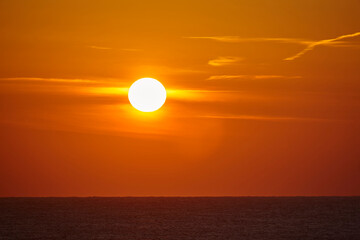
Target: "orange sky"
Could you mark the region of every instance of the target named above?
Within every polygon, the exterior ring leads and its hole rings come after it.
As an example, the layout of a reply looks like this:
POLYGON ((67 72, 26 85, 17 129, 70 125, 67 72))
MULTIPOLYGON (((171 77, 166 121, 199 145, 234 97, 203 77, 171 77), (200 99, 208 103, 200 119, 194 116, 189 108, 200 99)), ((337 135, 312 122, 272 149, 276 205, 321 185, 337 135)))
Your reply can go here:
POLYGON ((356 0, 293 0, 161 1, 105 0, 101 1, 79 0, 1 0, 0 6, 0 196, 149 196, 298 195, 360 195, 360 2, 356 0), (140 113, 130 106, 127 97, 127 89, 136 80, 143 77, 157 78, 166 88, 169 94, 165 105, 156 113, 140 113))

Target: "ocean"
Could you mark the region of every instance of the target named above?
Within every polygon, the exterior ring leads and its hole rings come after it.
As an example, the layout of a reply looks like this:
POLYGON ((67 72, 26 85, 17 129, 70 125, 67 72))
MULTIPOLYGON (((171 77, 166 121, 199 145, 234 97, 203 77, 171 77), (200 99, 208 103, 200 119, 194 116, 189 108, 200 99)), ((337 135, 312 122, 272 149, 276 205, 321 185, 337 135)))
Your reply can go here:
POLYGON ((34 239, 38 240, 47 239, 72 239, 80 240, 103 239, 136 240, 224 240, 234 239, 245 240, 278 240, 283 239, 292 240, 309 239, 360 240, 360 197, 143 197, 107 198, 0 198, 0 239, 34 239))

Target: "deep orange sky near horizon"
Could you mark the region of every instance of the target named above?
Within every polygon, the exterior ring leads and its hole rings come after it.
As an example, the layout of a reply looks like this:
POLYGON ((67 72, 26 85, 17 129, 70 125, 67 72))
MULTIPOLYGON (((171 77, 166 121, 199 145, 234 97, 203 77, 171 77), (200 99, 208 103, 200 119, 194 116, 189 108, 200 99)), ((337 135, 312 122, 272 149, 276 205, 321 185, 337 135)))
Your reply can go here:
POLYGON ((360 2, 356 0, 334 1, 287 0, 155 1, 106 0, 102 1, 0 0, 0 196, 267 196, 360 195, 360 17, 360 2), (169 94, 165 105, 155 113, 140 113, 130 106, 127 97, 127 89, 136 80, 145 77, 157 78, 166 88, 169 94))

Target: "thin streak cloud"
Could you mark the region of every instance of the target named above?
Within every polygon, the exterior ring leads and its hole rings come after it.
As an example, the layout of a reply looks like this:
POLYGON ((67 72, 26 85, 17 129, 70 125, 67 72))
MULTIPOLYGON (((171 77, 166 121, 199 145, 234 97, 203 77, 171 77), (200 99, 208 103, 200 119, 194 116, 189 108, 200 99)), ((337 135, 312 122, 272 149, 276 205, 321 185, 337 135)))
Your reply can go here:
POLYGON ((313 43, 315 41, 303 40, 305 39, 285 38, 244 38, 237 36, 210 36, 206 37, 186 37, 184 38, 193 39, 204 39, 216 41, 221 42, 233 43, 250 42, 266 42, 285 43, 290 43, 306 45, 313 43))
POLYGON ((86 46, 89 48, 99 50, 116 50, 120 51, 133 52, 137 52, 141 51, 141 49, 131 48, 123 48, 119 49, 107 47, 101 46, 92 45, 90 46, 86 46))
POLYGON ((216 36, 194 37, 184 37, 190 39, 204 39, 216 41, 221 42, 233 43, 252 42, 264 42, 285 43, 305 45, 306 48, 293 56, 285 58, 284 60, 289 61, 295 60, 303 55, 308 52, 312 50, 317 46, 324 45, 324 46, 343 47, 350 47, 354 45, 347 45, 346 42, 339 40, 360 36, 360 32, 350 34, 342 35, 335 38, 322 40, 318 41, 301 39, 293 38, 244 38, 237 36, 216 36))
POLYGON ((300 57, 306 53, 312 50, 317 46, 324 45, 328 45, 335 42, 343 39, 355 37, 360 36, 360 32, 356 32, 356 33, 344 35, 340 36, 335 38, 322 40, 308 44, 308 46, 303 50, 295 55, 284 59, 285 60, 290 61, 296 59, 300 57))
POLYGON ((96 46, 92 45, 93 46, 88 46, 88 48, 90 48, 100 50, 111 50, 112 48, 100 46, 96 46))

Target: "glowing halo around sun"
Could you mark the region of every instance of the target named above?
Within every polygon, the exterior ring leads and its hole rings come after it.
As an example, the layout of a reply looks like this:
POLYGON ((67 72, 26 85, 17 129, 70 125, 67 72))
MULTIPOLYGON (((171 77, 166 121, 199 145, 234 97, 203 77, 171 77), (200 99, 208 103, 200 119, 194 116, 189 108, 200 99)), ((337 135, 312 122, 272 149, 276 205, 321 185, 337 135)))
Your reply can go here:
POLYGON ((134 108, 140 111, 145 112, 153 112, 157 110, 162 107, 165 102, 166 98, 166 90, 164 86, 157 80, 152 78, 141 78, 133 83, 129 89, 128 93, 128 97, 131 104, 134 108))

